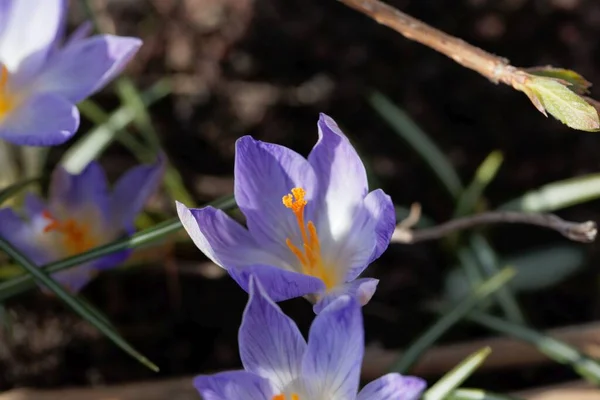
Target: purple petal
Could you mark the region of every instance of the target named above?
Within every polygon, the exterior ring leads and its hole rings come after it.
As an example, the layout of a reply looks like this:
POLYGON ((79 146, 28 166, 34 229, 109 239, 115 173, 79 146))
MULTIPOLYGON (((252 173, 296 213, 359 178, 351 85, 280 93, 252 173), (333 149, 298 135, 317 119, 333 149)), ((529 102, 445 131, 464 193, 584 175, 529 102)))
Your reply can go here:
POLYGON ((32 219, 42 214, 48 207, 44 201, 40 197, 33 193, 30 192, 25 195, 24 206, 24 210, 28 218, 32 219))
POLYGON ((369 212, 371 217, 375 222, 376 246, 375 250, 371 257, 370 263, 371 262, 378 258, 388 247, 396 225, 396 218, 394 206, 390 196, 384 193, 381 189, 377 189, 368 194, 363 203, 369 212))
POLYGON ((142 44, 141 39, 108 35, 99 35, 90 38, 77 40, 71 43, 63 49, 56 52, 36 82, 35 90, 39 92, 49 92, 63 96, 71 102, 76 103, 82 100, 101 88, 118 74, 137 51, 142 44))
POLYGON ((329 292, 320 299, 313 307, 314 312, 318 314, 325 308, 341 296, 347 295, 357 300, 358 303, 363 306, 369 302, 375 292, 379 281, 377 279, 369 278, 361 278, 345 284, 329 292))
POLYGON ((0 41, 3 33, 7 25, 8 19, 10 18, 10 14, 12 6, 13 6, 14 0, 3 0, 5 1, 0 1, 0 41))
POLYGON ((13 0, 8 7, 8 14, 3 22, 7 23, 0 38, 0 58, 11 73, 17 72, 16 81, 22 81, 26 80, 39 71, 45 62, 48 54, 51 50, 64 22, 63 18, 66 10, 65 0, 13 0))
POLYGON ((249 282, 251 276, 255 276, 261 283, 265 291, 272 300, 277 302, 307 295, 320 293, 325 290, 325 286, 322 280, 314 277, 286 270, 269 265, 250 265, 248 266, 234 267, 227 269, 230 275, 245 291, 249 292, 249 282))
POLYGON ((272 400, 272 396, 275 394, 267 380, 249 372, 243 371, 231 371, 210 375, 200 375, 194 379, 194 385, 204 400, 272 400))
POLYGON ((316 191, 316 179, 313 171, 306 159, 286 147, 254 140, 249 135, 239 139, 236 144, 234 192, 237 204, 246 217, 249 230, 260 246, 276 254, 283 260, 287 259, 297 263, 285 242, 288 237, 295 242, 300 237, 300 231, 294 214, 282 204, 282 197, 289 193, 293 187, 302 187, 306 192, 306 199, 310 205, 316 191))
POLYGON ((97 260, 93 263, 93 269, 99 271, 108 270, 116 267, 126 261, 133 251, 133 249, 127 249, 122 251, 110 254, 97 260))
POLYGON ((114 187, 110 202, 110 212, 112 224, 115 228, 119 227, 128 230, 133 230, 135 217, 141 212, 144 206, 150 197, 157 189, 162 179, 165 165, 165 161, 161 156, 156 164, 148 165, 143 165, 135 167, 131 169, 121 177, 114 187))
POLYGON ((426 382, 419 378, 411 376, 403 376, 397 373, 390 373, 375 380, 365 386, 358 395, 357 400, 418 400, 426 386, 426 382))
POLYGON ((211 260, 223 268, 228 269, 253 263, 280 263, 258 247, 254 239, 247 230, 222 211, 209 206, 201 209, 189 209, 177 201, 177 209, 178 215, 184 227, 198 248, 211 260))
MULTIPOLYGON (((133 251, 131 248, 126 250, 111 254, 91 262, 61 271, 52 275, 54 279, 55 279, 73 293, 78 293, 102 271, 114 268, 124 262, 133 251)), ((102 245, 107 243, 98 243, 102 245)))
POLYGON ((26 255, 29 259, 37 265, 41 265, 56 260, 55 249, 50 246, 43 246, 39 241, 40 230, 36 229, 35 224, 29 223, 23 220, 10 208, 2 208, 0 211, 0 236, 26 255))
POLYGON ((321 211, 321 216, 317 228, 323 230, 326 226, 332 239, 336 239, 344 236, 352 219, 356 207, 361 204, 368 191, 368 186, 365 168, 354 148, 338 127, 334 120, 322 113, 318 121, 319 138, 308 158, 318 179, 322 201, 317 202, 326 208, 321 211))
POLYGON ((73 136, 79 125, 79 113, 76 107, 62 97, 51 94, 37 94, 27 99, 5 115, 5 119, 0 123, 0 138, 18 145, 41 146, 50 146, 62 144, 73 136))
POLYGON ((49 198, 50 208, 53 213, 58 213, 57 217, 62 218, 83 212, 89 212, 90 208, 94 208, 100 211, 99 219, 101 220, 108 217, 109 194, 107 181, 104 171, 98 162, 90 162, 80 174, 71 174, 62 167, 57 167, 53 172, 49 190, 49 198))
POLYGON ((356 212, 352 227, 349 231, 343 244, 343 250, 348 256, 347 264, 349 267, 345 277, 346 281, 351 281, 360 275, 369 264, 380 256, 387 248, 390 242, 396 224, 395 211, 391 198, 380 189, 377 189, 367 195, 361 208, 356 212))
POLYGON ((307 351, 302 364, 302 377, 306 386, 308 398, 329 398, 354 399, 358 391, 361 365, 364 352, 364 336, 362 316, 360 306, 352 297, 344 296, 339 298, 324 309, 315 319, 310 329, 307 351))
POLYGON ((77 266, 54 274, 51 276, 58 282, 72 293, 77 293, 91 281, 98 273, 98 272, 91 263, 77 266))
POLYGON ((239 340, 240 356, 245 370, 256 374, 269 380, 277 389, 282 390, 299 376, 301 361, 306 348, 306 343, 295 323, 281 311, 279 307, 271 300, 262 287, 259 280, 251 276, 249 284, 249 300, 243 315, 239 333, 239 340))

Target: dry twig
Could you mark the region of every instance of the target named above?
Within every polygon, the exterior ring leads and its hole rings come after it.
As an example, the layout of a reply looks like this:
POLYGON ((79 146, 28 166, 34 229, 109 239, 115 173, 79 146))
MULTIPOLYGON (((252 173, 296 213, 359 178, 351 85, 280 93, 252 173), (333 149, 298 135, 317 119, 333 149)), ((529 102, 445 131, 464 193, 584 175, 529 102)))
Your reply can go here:
POLYGON ((447 34, 378 0, 338 0, 342 3, 368 16, 379 23, 393 29, 409 39, 425 45, 449 57, 463 66, 479 73, 495 83, 503 83, 525 93, 537 109, 545 116, 549 113, 570 127, 576 129, 591 131, 600 131, 600 119, 596 110, 587 98, 580 96, 586 93, 591 84, 575 72, 550 66, 529 68, 520 68, 510 65, 508 59, 491 54, 460 39, 447 34))
POLYGON ((370 17, 379 23, 388 27, 400 33, 407 38, 425 45, 451 58, 458 63, 479 73, 495 83, 502 82, 512 86, 515 79, 523 79, 525 75, 518 73, 518 69, 510 65, 507 59, 491 54, 460 39, 449 35, 437 29, 432 27, 413 17, 402 12, 395 8, 377 0, 338 0, 344 4, 370 17))
POLYGON ((503 223, 513 223, 535 225, 554 230, 574 241, 589 243, 595 240, 597 233, 597 224, 593 221, 587 221, 582 223, 566 221, 555 215, 551 214, 527 213, 508 211, 491 211, 455 219, 434 227, 417 230, 410 230, 420 214, 420 208, 412 207, 411 214, 405 220, 399 223, 392 237, 392 242, 411 244, 423 241, 439 239, 457 231, 484 225, 503 223))

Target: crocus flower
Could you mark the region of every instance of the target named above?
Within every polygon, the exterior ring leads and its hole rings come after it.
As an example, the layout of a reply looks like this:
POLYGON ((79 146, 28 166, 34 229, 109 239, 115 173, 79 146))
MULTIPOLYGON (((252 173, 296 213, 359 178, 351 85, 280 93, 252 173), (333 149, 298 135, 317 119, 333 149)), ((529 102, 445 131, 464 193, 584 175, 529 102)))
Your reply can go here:
POLYGON ((0 138, 19 145, 45 146, 63 143, 73 135, 79 126, 79 112, 74 104, 82 100, 101 88, 120 72, 141 45, 141 41, 136 38, 101 35, 86 37, 89 32, 89 25, 82 26, 63 44, 67 10, 66 0, 1 0, 0 5, 0 138))
POLYGON ((425 387, 425 382, 419 378, 390 373, 370 383, 358 392, 361 366, 364 350, 364 331, 360 305, 351 296, 343 295, 332 302, 314 319, 306 342, 297 327, 268 296, 258 280, 251 277, 250 282, 250 298, 244 313, 239 332, 240 357, 245 370, 198 376, 194 381, 195 386, 205 400, 398 400, 416 400, 425 387))
MULTIPOLYGON (((162 177, 163 163, 162 159, 153 165, 143 165, 132 168, 115 184, 112 195, 109 191, 105 175, 100 165, 94 162, 89 164, 80 175, 72 175, 59 166, 54 170, 51 180, 47 202, 32 194, 27 195, 24 205, 24 219, 9 208, 0 208, 0 236, 8 241, 39 266, 84 252, 98 246, 105 244, 134 232, 134 220, 151 194, 155 191, 162 177)), ((126 259, 131 251, 125 250, 55 274, 54 278, 74 292, 79 290, 100 271, 113 267, 126 259)))
POLYGON ((307 295, 316 304, 314 308, 317 313, 328 303, 343 294, 352 294, 363 304, 369 301, 375 290, 378 280, 369 278, 356 279, 364 269, 387 248, 395 226, 395 213, 391 199, 380 189, 369 193, 365 169, 355 150, 333 120, 322 113, 318 122, 319 139, 307 159, 285 147, 255 140, 249 136, 241 137, 236 144, 234 179, 235 200, 246 218, 247 229, 216 208, 189 209, 181 204, 177 205, 179 217, 195 244, 214 262, 224 268, 247 291, 250 273, 259 277, 270 297, 276 301, 307 295))

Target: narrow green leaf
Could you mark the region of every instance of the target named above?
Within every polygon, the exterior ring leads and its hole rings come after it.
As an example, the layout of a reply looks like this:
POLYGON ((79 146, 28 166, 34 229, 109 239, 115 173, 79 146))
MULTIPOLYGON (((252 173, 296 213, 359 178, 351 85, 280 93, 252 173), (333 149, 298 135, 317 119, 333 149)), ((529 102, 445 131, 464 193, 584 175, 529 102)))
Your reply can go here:
POLYGON ((491 348, 485 347, 469 356, 444 376, 423 394, 423 400, 440 400, 444 399, 466 380, 470 376, 474 373, 474 372, 489 355, 491 352, 491 348))
MULTIPOLYGON (((548 288, 562 281, 583 267, 586 253, 582 246, 572 245, 554 245, 546 247, 530 250, 524 253, 507 256, 499 261, 499 265, 508 265, 517 271, 515 278, 506 285, 515 292, 529 292, 548 288)), ((444 296, 445 301, 452 302, 460 298, 469 292, 471 279, 464 270, 456 266, 446 277, 445 283, 444 296)), ((472 253, 467 251, 472 263, 474 262, 472 253)), ((459 257, 461 264, 465 264, 463 257, 459 257)))
MULTIPOLYGON (((452 301, 457 301, 464 296, 468 295, 471 290, 481 284, 485 279, 485 277, 481 271, 476 257, 472 251, 466 246, 461 246, 456 253, 461 269, 462 274, 461 279, 462 288, 464 289, 460 295, 453 298, 452 301)), ((450 279, 451 275, 450 273, 446 279, 450 279)))
POLYGON ((388 124, 393 128, 395 132, 407 142, 426 162, 430 169, 435 173, 446 189, 454 198, 458 198, 463 189, 460 179, 456 171, 446 156, 426 134, 410 117, 407 113, 395 105, 385 96, 378 92, 373 92, 368 99, 371 105, 388 124))
POLYGON ((514 275, 514 269, 506 268, 474 289, 472 293, 460 301, 447 312, 446 312, 415 341, 409 347, 400 359, 392 366, 390 370, 395 372, 406 373, 410 368, 418 359, 422 353, 435 343, 438 339, 482 301, 507 283, 514 275))
POLYGON ((600 198, 600 172, 579 177, 564 180, 551 183, 538 189, 527 192, 522 196, 506 203, 499 208, 501 210, 514 210, 528 212, 552 212, 564 208, 583 203, 600 198))
POLYGON ((583 354, 573 347, 563 342, 539 332, 518 324, 512 323, 490 315, 481 312, 473 311, 467 315, 467 319, 477 323, 497 332, 512 336, 527 342, 536 347, 539 351, 555 361, 559 363, 569 365, 581 376, 590 382, 596 385, 600 384, 600 364, 595 360, 583 354))
POLYGON ((459 388, 450 393, 447 398, 449 400, 523 400, 519 398, 512 396, 494 393, 480 389, 464 388, 459 388))
POLYGON ((96 18, 96 14, 94 11, 92 4, 90 0, 81 0, 80 2, 85 13, 87 17, 90 21, 92 25, 94 32, 99 33, 101 32, 99 25, 98 19, 96 18))
POLYGON ((156 372, 159 370, 157 366, 137 351, 116 332, 111 325, 107 323, 105 319, 99 318, 96 313, 90 311, 88 307, 80 302, 76 297, 70 294, 59 284, 22 254, 9 243, 0 238, 0 249, 4 251, 29 273, 36 281, 45 286, 78 314, 89 322, 112 341, 119 347, 147 367, 156 372))
POLYGON ((12 197, 16 195, 28 186, 41 181, 41 177, 36 177, 17 182, 13 184, 8 187, 1 190, 0 193, 0 205, 1 205, 12 197))
POLYGON ((154 128, 150 115, 148 112, 146 102, 143 95, 138 90, 130 79, 122 75, 116 82, 117 91, 122 102, 126 106, 135 111, 133 122, 143 135, 149 148, 155 153, 160 150, 160 141, 158 137, 158 134, 154 128))
POLYGON ((21 179, 26 178, 24 179, 34 178, 44 173, 45 166, 50 149, 50 147, 43 147, 21 146, 19 148, 22 167, 21 179))
POLYGON ((467 215, 475 211, 476 206, 480 199, 485 189, 495 177, 503 161, 503 154, 499 151, 492 151, 486 158, 478 168, 472 181, 461 194, 458 200, 454 215, 455 217, 459 217, 467 215))
POLYGON ((522 85, 516 85, 515 88, 524 92, 530 99, 539 111, 546 115, 546 111, 571 128, 586 131, 596 131, 600 130, 600 119, 595 108, 586 101, 579 95, 569 89, 566 85, 555 79, 541 76, 529 75, 522 85))
MULTIPOLYGON (((155 152, 145 148, 143 143, 142 143, 133 135, 128 132, 124 129, 122 129, 116 136, 116 140, 133 154, 140 163, 151 163, 155 158, 155 152)), ((90 99, 86 99, 78 104, 78 107, 82 115, 91 121, 95 125, 100 125, 107 124, 111 116, 111 115, 104 111, 97 103, 90 99)))
POLYGON ((17 152, 17 146, 0 139, 0 187, 11 185, 19 180, 20 174, 19 166, 15 156, 17 152))
POLYGON ((533 250, 507 258, 503 265, 508 265, 514 268, 518 271, 517 276, 507 286, 515 291, 526 292, 544 289, 554 286, 581 269, 585 264, 587 257, 587 252, 582 245, 557 245, 555 244, 544 248, 533 250))
POLYGON ((194 200, 192 196, 188 191, 185 186, 181 175, 177 169, 168 161, 165 171, 164 178, 164 184, 168 193, 171 198, 176 199, 184 204, 186 204, 190 207, 196 206, 194 200))
MULTIPOLYGON (((498 257, 486 238, 482 234, 475 233, 470 236, 470 247, 480 266, 486 277, 492 276, 496 274, 500 271, 500 267, 498 257)), ((525 322, 524 314, 521 310, 515 295, 508 285, 498 289, 493 295, 494 298, 508 319, 514 322, 523 323, 525 322)))
MULTIPOLYGON (((40 268, 46 273, 52 273, 75 267, 98 258, 129 248, 136 248, 160 240, 182 228, 181 222, 177 217, 145 230, 137 233, 131 237, 115 241, 111 243, 104 245, 59 261, 48 264, 40 268)), ((8 298, 35 287, 33 279, 27 275, 23 275, 11 279, 5 282, 0 283, 0 302, 8 298)), ((229 210, 235 207, 235 201, 232 195, 215 200, 207 205, 224 210, 229 210)))
MULTIPOLYGON (((134 120, 137 111, 128 106, 124 105, 113 113, 106 123, 98 126, 86 134, 67 150, 63 156, 61 164, 66 170, 73 174, 78 174, 93 160, 97 158, 117 137, 118 133, 122 131, 126 126, 134 120)), ((143 94, 144 105, 149 106, 171 92, 171 87, 168 80, 164 79, 155 84, 143 94)))
MULTIPOLYGON (((167 163, 164 176, 164 184, 171 198, 177 199, 181 202, 192 206, 194 202, 192 197, 186 189, 180 174, 169 161, 167 163)), ((153 161, 156 157, 156 151, 148 149, 132 135, 122 129, 120 134, 116 135, 116 140, 131 151, 131 152, 141 163, 148 163, 153 161)), ((79 107, 82 113, 97 125, 105 124, 109 120, 110 116, 95 103, 89 99, 79 104, 79 107)), ((144 109, 144 114, 148 111, 144 109)))

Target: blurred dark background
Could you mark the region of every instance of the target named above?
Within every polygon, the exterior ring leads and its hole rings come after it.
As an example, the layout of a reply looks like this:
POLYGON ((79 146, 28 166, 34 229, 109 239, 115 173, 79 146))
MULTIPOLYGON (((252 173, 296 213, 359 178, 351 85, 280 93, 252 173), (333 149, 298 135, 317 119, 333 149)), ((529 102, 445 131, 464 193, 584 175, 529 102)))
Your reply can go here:
MULTIPOLYGON (((419 156, 380 118, 366 100, 371 91, 380 91, 409 113, 425 132, 444 150, 466 183, 489 152, 501 149, 506 162, 485 194, 491 208, 547 183, 600 170, 600 135, 572 130, 536 111, 522 93, 497 85, 333 0, 97 0, 100 21, 120 34, 140 36, 146 42, 127 72, 141 89, 168 75, 174 81, 174 93, 149 109, 168 155, 183 175, 186 186, 200 204, 232 192, 233 146, 235 139, 248 133, 259 139, 281 143, 306 155, 315 141, 318 112, 333 116, 360 151, 380 185, 402 206, 418 201, 427 215, 441 222, 451 217, 455 205, 419 156)), ((83 294, 105 312, 135 346, 161 367, 161 377, 213 371, 238 366, 236 332, 247 296, 233 282, 208 263, 190 243, 166 243, 156 256, 144 258, 143 266, 106 273, 87 287, 83 294)), ((436 27, 491 52, 509 58, 513 65, 525 67, 550 64, 576 70, 592 82, 600 82, 600 2, 589 0, 395 0, 392 5, 436 27)), ((67 310, 58 301, 33 292, 11 300, 7 308, 13 320, 0 345, 0 390, 18 386, 50 387, 121 382, 155 377, 67 310)), ((456 262, 436 241, 412 246, 393 245, 368 273, 383 280, 372 304, 365 308, 368 342, 402 349, 435 319, 422 305, 441 296, 446 274, 456 262)), ((533 326, 541 329, 595 320, 599 313, 596 245, 585 246, 586 266, 557 285, 518 296, 533 326)), ((504 391, 576 377, 567 368, 555 365, 477 375, 470 383, 504 391)), ((518 252, 542 245, 565 244, 559 235, 536 228, 513 226, 494 229, 490 235, 499 254, 518 252)), ((597 200, 560 212, 560 216, 575 220, 600 219, 597 200)), ((462 322, 443 338, 445 342, 486 336, 486 330, 462 322)), ((301 299, 283 304, 305 330, 313 317, 309 304, 301 299)), ((116 176, 132 156, 117 145, 104 156, 103 162, 116 176)), ((107 91, 96 97, 107 107, 115 105, 116 97, 107 91)), ((84 13, 73 3, 72 23, 80 23, 84 13)), ((50 159, 57 161, 62 150, 57 148, 50 159)), ((172 212, 171 199, 163 199, 163 203, 172 212)))

